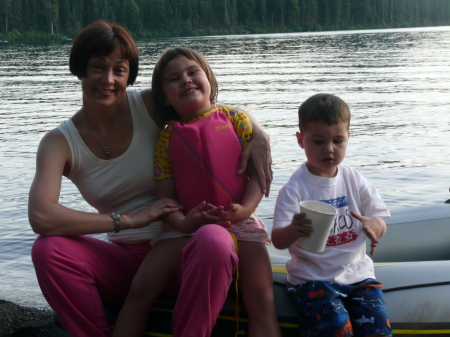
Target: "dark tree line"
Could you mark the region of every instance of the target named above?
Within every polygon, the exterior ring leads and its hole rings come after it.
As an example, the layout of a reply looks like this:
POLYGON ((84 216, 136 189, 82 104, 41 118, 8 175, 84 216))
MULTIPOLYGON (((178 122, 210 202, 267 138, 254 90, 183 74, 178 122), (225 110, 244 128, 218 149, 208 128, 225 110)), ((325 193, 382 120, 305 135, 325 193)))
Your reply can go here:
POLYGON ((425 26, 450 25, 450 0, 0 0, 0 36, 9 40, 38 40, 66 36, 73 37, 81 28, 98 19, 104 19, 124 25, 137 37, 229 34, 283 32, 352 29, 425 26))

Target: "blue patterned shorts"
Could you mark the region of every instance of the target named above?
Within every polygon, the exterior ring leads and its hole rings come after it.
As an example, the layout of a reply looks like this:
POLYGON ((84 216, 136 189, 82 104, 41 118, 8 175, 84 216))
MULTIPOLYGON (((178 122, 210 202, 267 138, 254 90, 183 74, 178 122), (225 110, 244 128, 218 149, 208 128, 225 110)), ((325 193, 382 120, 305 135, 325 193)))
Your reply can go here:
POLYGON ((360 282, 349 285, 325 281, 310 281, 297 285, 287 284, 287 290, 294 298, 297 308, 298 323, 301 337, 326 336, 346 337, 351 336, 366 336, 376 334, 387 336, 393 336, 382 291, 382 284, 373 279, 367 279, 360 282))

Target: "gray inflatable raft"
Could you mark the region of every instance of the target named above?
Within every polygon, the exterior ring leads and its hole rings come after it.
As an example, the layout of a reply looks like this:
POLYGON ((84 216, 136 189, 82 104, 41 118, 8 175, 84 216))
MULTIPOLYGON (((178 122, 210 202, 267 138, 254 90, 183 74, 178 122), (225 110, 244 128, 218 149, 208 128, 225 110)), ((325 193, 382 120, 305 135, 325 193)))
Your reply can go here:
MULTIPOLYGON (((388 228, 387 233, 381 240, 373 257, 376 277, 384 286, 384 292, 392 327, 394 331, 394 336, 450 336, 450 204, 439 204, 429 206, 391 211, 392 217, 386 221, 388 228)), ((285 251, 278 251, 271 249, 272 265, 282 268, 288 258, 285 251)), ((282 269, 277 269, 281 274, 274 273, 274 277, 278 282, 283 282, 282 269)), ((367 242, 367 251, 370 251, 370 242, 367 242)))
MULTIPOLYGON (((450 204, 443 204, 400 210, 391 212, 392 217, 386 221, 388 225, 387 234, 381 239, 374 256, 375 272, 377 279, 384 284, 384 293, 395 337, 420 336, 450 336, 450 204)), ((281 251, 270 246, 271 259, 274 282, 273 288, 277 313, 282 331, 283 337, 298 336, 296 310, 292 300, 285 288, 286 274, 285 264, 289 257, 287 250, 281 251)), ((220 315, 212 335, 213 337, 234 336, 237 328, 246 332, 248 320, 241 300, 239 303, 239 312, 237 316, 235 309, 235 294, 230 290, 230 295, 220 315), (239 325, 235 327, 238 319, 239 325)), ((161 297, 151 311, 145 336, 171 336, 171 316, 175 299, 161 297)), ((105 309, 111 325, 114 325, 120 307, 105 304, 105 309)))
POLYGON ((430 206, 414 208, 396 211, 392 211, 392 217, 386 221, 388 225, 387 234, 381 239, 375 255, 373 259, 375 263, 375 273, 378 280, 384 284, 384 292, 392 325, 396 336, 450 336, 450 204, 440 204, 430 206))

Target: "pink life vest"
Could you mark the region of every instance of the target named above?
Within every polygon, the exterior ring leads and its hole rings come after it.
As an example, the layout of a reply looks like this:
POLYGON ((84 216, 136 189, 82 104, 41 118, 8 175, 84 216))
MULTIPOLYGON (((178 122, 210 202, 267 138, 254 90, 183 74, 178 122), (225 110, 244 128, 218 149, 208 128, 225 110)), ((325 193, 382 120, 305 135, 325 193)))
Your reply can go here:
POLYGON ((170 142, 170 150, 169 154, 177 193, 177 200, 183 205, 185 214, 201 202, 205 201, 215 206, 224 206, 225 210, 229 209, 230 203, 242 203, 248 179, 246 174, 237 174, 238 169, 242 154, 242 148, 232 124, 226 115, 217 110, 208 116, 188 123, 176 122, 172 126, 170 142))

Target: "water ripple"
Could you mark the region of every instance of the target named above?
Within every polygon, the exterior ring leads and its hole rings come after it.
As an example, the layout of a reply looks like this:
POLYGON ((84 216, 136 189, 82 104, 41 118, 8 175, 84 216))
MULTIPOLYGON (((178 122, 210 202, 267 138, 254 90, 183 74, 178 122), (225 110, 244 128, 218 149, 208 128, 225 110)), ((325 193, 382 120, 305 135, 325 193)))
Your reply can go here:
MULTIPOLYGON (((347 101, 352 111, 351 136, 345 163, 355 167, 374 183, 390 208, 411 207, 429 203, 441 203, 448 198, 450 155, 448 146, 450 127, 450 27, 318 33, 280 34, 161 39, 137 42, 141 57, 139 76, 134 88, 142 89, 150 85, 153 67, 161 51, 168 46, 186 45, 205 53, 218 79, 220 88, 219 101, 229 105, 241 107, 255 115, 271 137, 275 174, 270 197, 262 200, 257 212, 270 225, 277 193, 293 172, 306 159, 294 136, 297 130, 297 111, 299 104, 311 95, 320 92, 334 93, 347 101)), ((40 45, 12 44, 0 53, 0 281, 0 298, 35 306, 45 307, 46 303, 39 291, 29 255, 35 236, 27 221, 27 203, 28 191, 34 174, 36 149, 42 136, 78 110, 81 102, 80 82, 68 72, 69 45, 40 45)), ((79 195, 77 191, 67 179, 63 179, 60 201, 66 206, 81 210, 93 211, 79 195)))

